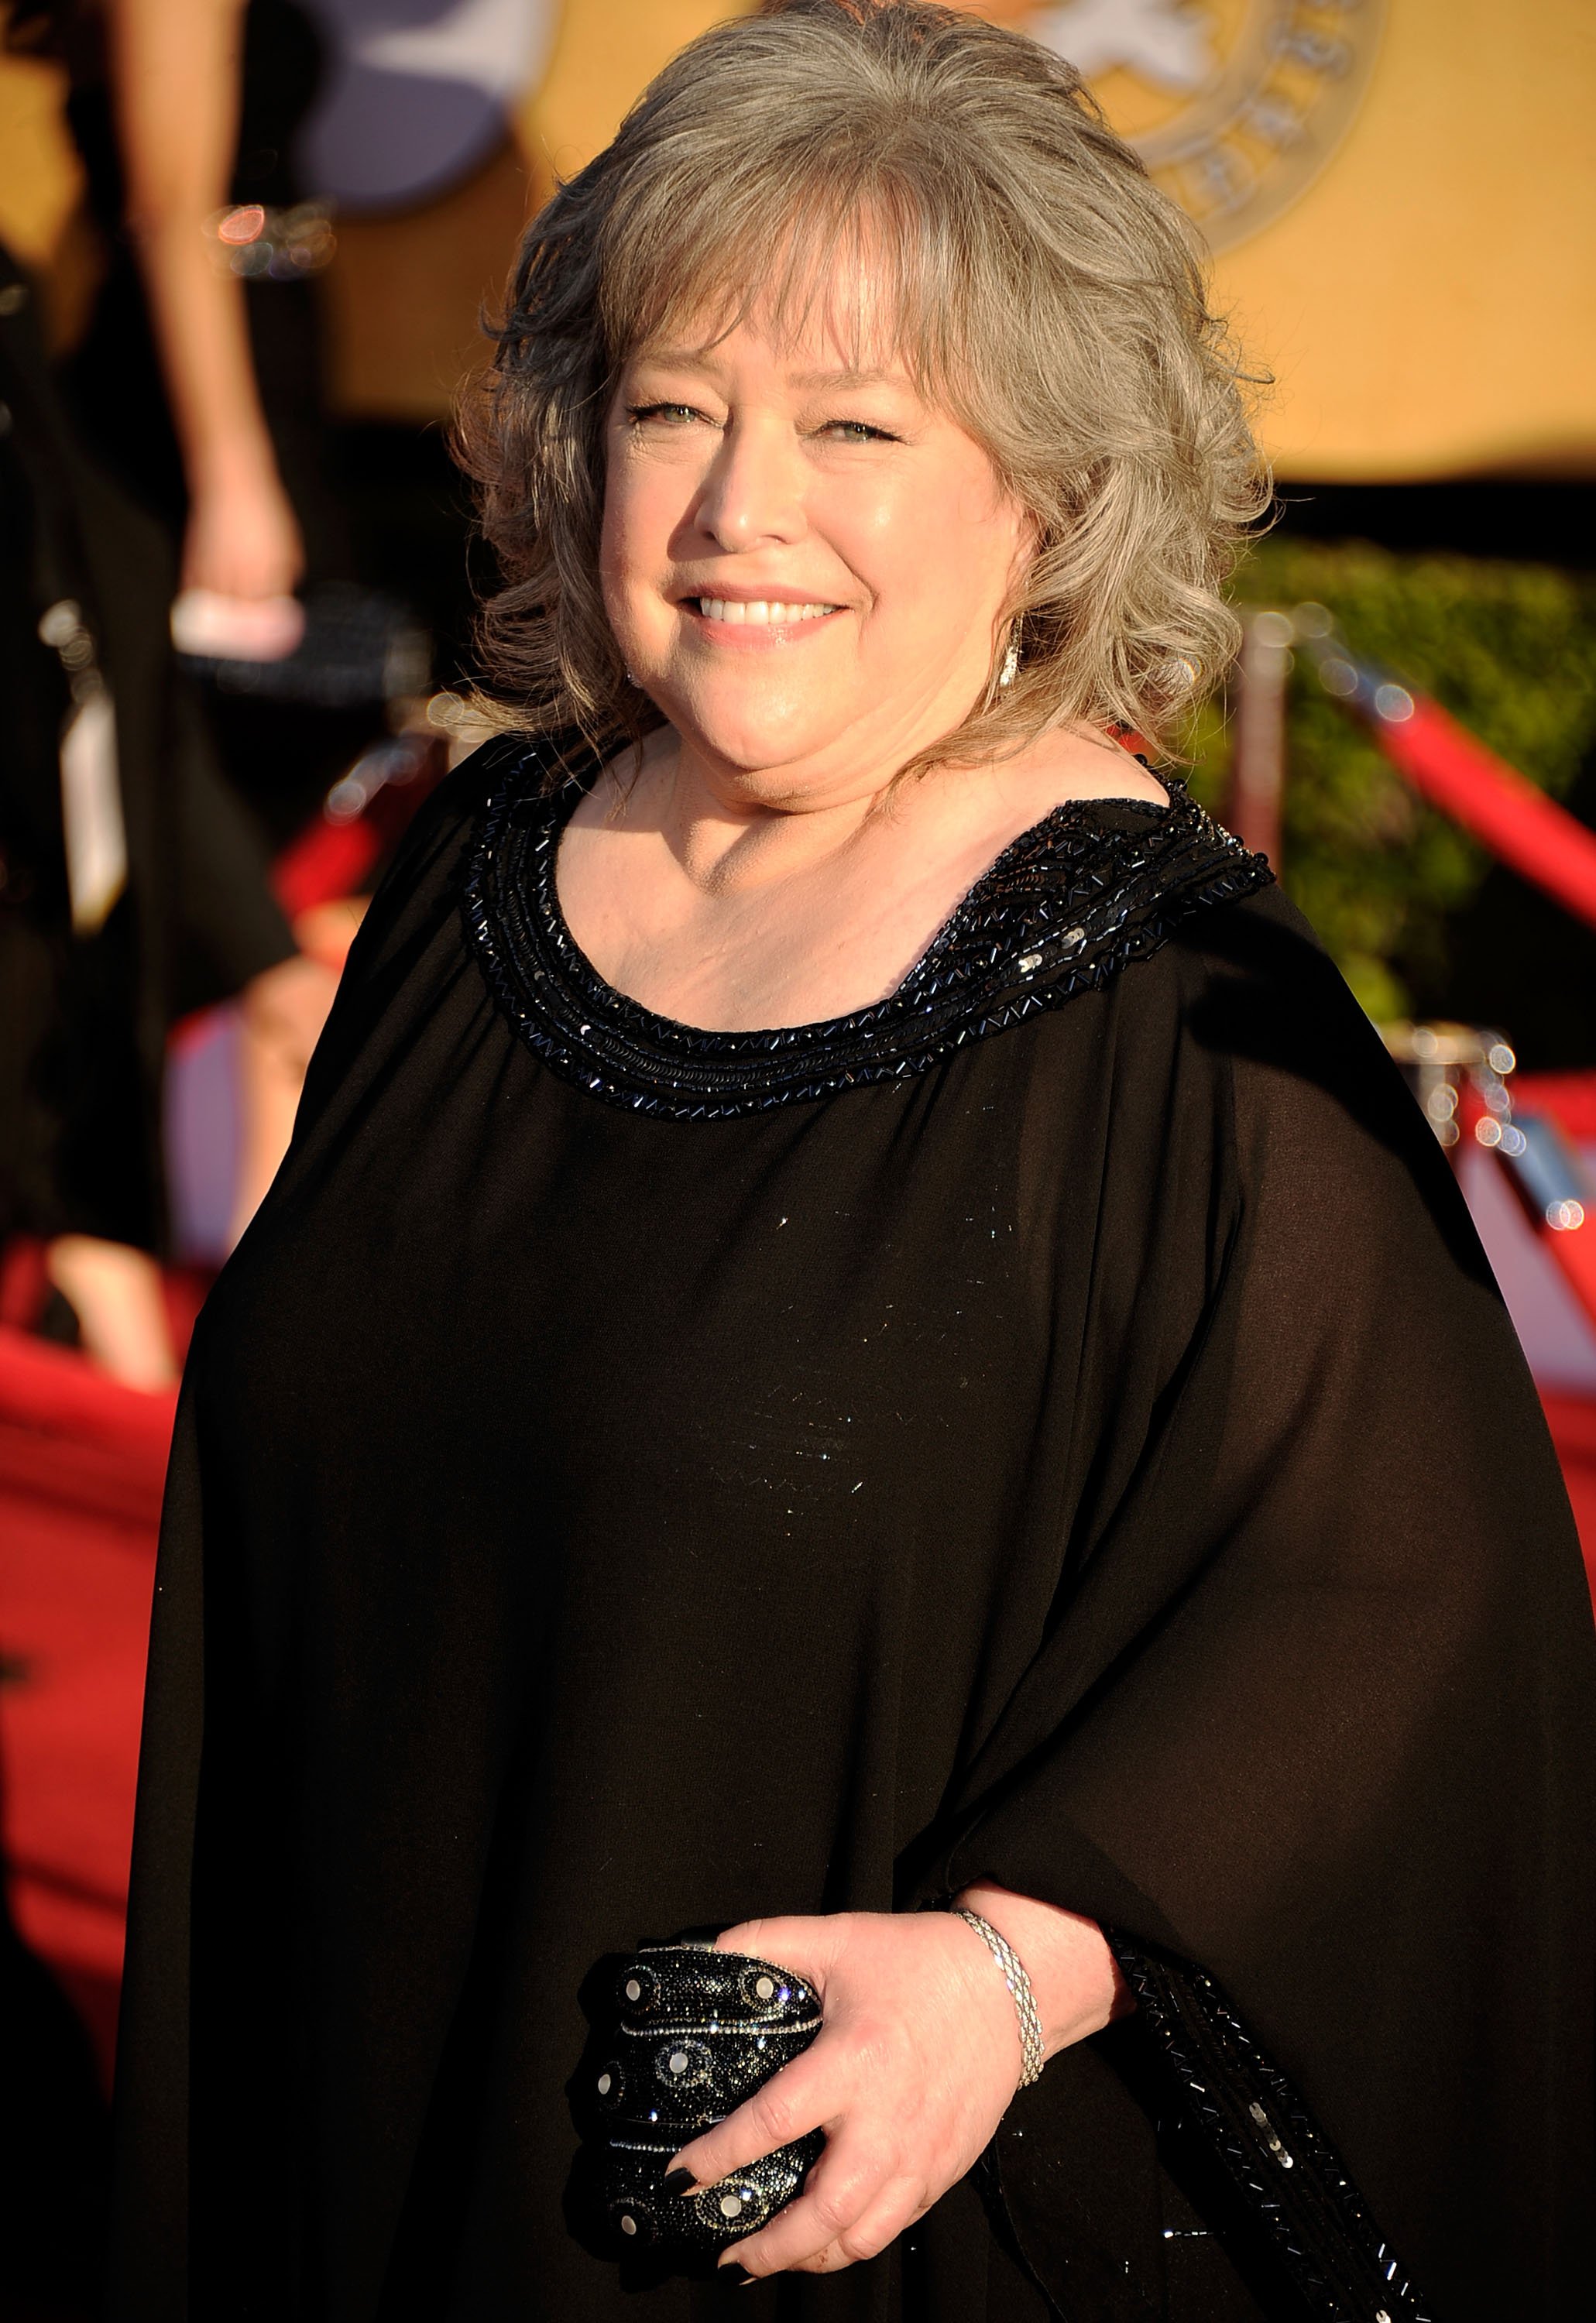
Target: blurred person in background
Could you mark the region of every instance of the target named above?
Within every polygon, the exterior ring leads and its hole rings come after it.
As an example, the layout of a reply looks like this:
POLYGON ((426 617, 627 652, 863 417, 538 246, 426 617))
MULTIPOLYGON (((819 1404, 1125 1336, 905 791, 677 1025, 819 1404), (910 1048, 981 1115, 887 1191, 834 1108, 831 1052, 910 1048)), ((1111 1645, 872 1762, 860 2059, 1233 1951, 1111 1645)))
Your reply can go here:
POLYGON ((65 367, 73 400, 95 449, 134 494, 181 530, 180 589, 215 601, 199 609, 241 646, 266 656, 289 650, 304 627, 295 592, 310 560, 323 569, 342 553, 337 506, 327 490, 320 441, 320 349, 314 274, 326 237, 325 216, 300 203, 290 157, 294 134, 316 92, 321 56, 310 21, 288 0, 57 0, 57 42, 73 76, 68 117, 85 165, 89 202, 109 258, 87 328, 65 367))
MULTIPOLYGON (((8 36, 61 54, 75 78, 69 110, 110 255, 92 320, 62 379, 45 361, 28 281, 8 268, 4 335, 9 432, 3 451, 8 503, 5 658, 17 721, 0 788, 8 879, 1 972, 8 996, 0 1179, 5 1227, 43 1236, 53 1302, 43 1327, 81 1342, 112 1375, 141 1388, 169 1386, 177 1370, 154 1259, 165 1235, 160 1091, 165 1034, 177 1015, 239 995, 241 1147, 234 1231, 248 1220, 285 1149, 305 1064, 332 996, 334 969, 303 955, 271 894, 261 837, 222 776, 201 706, 175 666, 167 615, 175 597, 197 643, 262 657, 291 650, 304 624, 293 591, 305 562, 301 534, 263 412, 242 280, 216 234, 238 178, 275 194, 285 163, 262 137, 289 129, 314 84, 315 50, 295 10, 263 0, 249 14, 263 56, 289 55, 287 74, 252 76, 265 124, 242 116, 246 10, 233 0, 86 0, 86 5, 14 11, 8 36), (179 562, 161 519, 182 525, 179 562), (94 867, 73 886, 73 855, 94 867)), ((272 285, 289 330, 262 341, 280 377, 304 369, 307 328, 298 281, 272 285)))

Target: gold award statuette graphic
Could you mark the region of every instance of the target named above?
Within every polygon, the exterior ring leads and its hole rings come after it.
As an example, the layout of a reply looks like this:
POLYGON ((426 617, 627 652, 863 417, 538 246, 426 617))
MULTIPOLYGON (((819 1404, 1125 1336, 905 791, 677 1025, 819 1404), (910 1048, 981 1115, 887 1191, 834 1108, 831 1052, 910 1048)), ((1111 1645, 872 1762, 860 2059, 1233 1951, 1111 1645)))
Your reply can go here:
POLYGON ((1324 166, 1357 111, 1378 50, 1386 0, 1061 0, 1061 5, 1038 6, 996 1, 979 12, 1023 31, 1077 66, 1091 84, 1114 126, 1133 143, 1151 173, 1200 225, 1212 249, 1224 250, 1264 227, 1303 192, 1324 166))

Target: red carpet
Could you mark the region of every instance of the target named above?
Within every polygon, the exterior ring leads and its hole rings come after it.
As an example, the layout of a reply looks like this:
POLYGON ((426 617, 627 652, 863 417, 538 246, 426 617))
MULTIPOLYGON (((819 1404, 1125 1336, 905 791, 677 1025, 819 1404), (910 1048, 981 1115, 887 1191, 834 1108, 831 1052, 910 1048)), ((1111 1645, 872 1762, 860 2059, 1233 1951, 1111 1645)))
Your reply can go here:
POLYGON ((51 1965, 88 2023, 108 2075, 120 1970, 140 1713, 161 1492, 175 1399, 126 1391, 97 1374, 85 1359, 0 1325, 0 1646, 8 1676, 0 1689, 0 1767, 4 1771, 4 1846, 12 1872, 12 1905, 23 1935, 51 1965))
POLYGON ((1592 1597, 1596 1601, 1596 1401, 1544 1392, 1542 1397, 1578 1528, 1592 1597))

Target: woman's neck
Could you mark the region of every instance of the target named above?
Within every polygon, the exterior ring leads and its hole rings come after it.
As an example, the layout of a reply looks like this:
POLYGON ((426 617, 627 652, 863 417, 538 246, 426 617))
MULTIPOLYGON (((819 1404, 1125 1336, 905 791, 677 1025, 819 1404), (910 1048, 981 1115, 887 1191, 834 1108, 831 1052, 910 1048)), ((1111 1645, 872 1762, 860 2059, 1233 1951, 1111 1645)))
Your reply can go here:
POLYGON ((1061 733, 1000 767, 940 768, 910 784, 793 794, 763 776, 729 783, 667 732, 646 746, 640 765, 623 758, 579 804, 563 833, 557 872, 560 898, 574 941, 607 983, 654 1012, 706 1030, 736 1031, 825 1021, 871 1005, 894 990, 976 881, 1011 841, 1068 800, 1118 796, 1163 802, 1166 794, 1127 753, 1102 740, 1061 733))
POLYGON ((596 810, 610 829, 655 831, 688 882, 706 898, 730 898, 819 872, 864 848, 940 851, 993 841, 991 854, 1068 799, 1132 795, 1161 804, 1165 791, 1128 752, 1108 738, 1085 730, 1050 730, 1010 760, 976 766, 946 766, 903 785, 889 769, 740 769, 703 751, 667 725, 647 739, 639 763, 622 758, 605 771, 582 820, 592 822, 596 810))

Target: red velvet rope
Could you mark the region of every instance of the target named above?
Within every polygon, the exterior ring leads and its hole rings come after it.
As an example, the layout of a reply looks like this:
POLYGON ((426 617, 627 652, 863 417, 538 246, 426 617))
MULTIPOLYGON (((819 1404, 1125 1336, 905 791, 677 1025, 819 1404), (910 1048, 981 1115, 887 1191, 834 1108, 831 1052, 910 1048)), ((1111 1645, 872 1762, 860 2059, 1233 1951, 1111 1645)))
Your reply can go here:
POLYGON ((381 836, 369 817, 335 824, 319 817, 300 832, 279 856, 272 869, 272 886, 279 903, 290 921, 309 908, 354 894, 373 871, 381 849, 381 836))
POLYGON ((1498 858, 1588 923, 1596 927, 1596 835, 1463 729, 1434 702, 1415 695, 1409 714, 1396 719, 1376 712, 1369 720, 1375 739, 1395 766, 1426 799, 1466 830, 1498 858))

